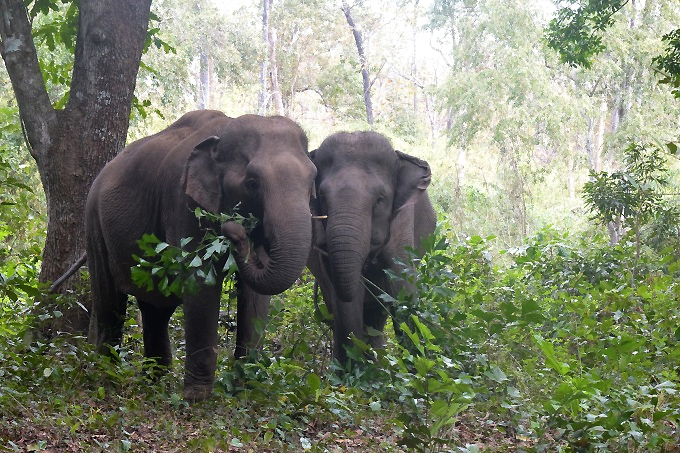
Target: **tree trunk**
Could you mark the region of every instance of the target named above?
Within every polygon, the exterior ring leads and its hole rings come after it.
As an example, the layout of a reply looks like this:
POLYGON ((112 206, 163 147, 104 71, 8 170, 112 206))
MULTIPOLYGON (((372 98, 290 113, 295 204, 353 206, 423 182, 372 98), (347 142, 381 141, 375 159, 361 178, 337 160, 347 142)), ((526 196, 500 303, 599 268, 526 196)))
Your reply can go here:
POLYGON ((198 109, 208 109, 210 102, 210 65, 209 58, 206 51, 202 50, 200 53, 199 85, 199 92, 198 109))
POLYGON ((567 188, 570 202, 576 200, 576 176, 577 166, 575 157, 577 152, 573 147, 569 147, 569 153, 567 157, 567 188))
MULTIPOLYGON (((268 57, 265 57, 262 61, 260 71, 260 78, 261 90, 259 96, 259 106, 258 110, 260 114, 264 114, 266 112, 266 108, 268 96, 267 83, 267 75, 268 57)), ((263 27, 262 32, 263 42, 266 47, 269 43, 268 38, 269 34, 268 30, 269 26, 269 4, 270 0, 263 0, 263 8, 262 23, 263 27)))
POLYGON ((418 9, 419 0, 414 1, 414 7, 412 19, 412 52, 411 73, 411 77, 414 82, 413 87, 414 87, 413 98, 413 113, 417 116, 419 112, 418 92, 418 88, 416 84, 417 76, 417 63, 418 47, 417 43, 418 31, 418 26, 419 8, 418 9))
MULTIPOLYGON (((32 155, 37 163, 46 197, 48 214, 48 226, 40 278, 40 282, 50 282, 62 275, 85 250, 83 209, 91 183, 100 171, 125 145, 135 83, 147 30, 151 0, 123 0, 109 1, 81 0, 74 64, 69 100, 64 110, 53 110, 40 71, 25 5, 22 0, 0 0, 0 36, 2 43, 0 50, 12 83, 32 155)), ((45 328, 48 333, 66 332, 85 333, 89 324, 87 312, 76 304, 65 307, 56 307, 47 299, 42 306, 49 311, 59 308, 63 315, 45 328)), ((62 291, 69 286, 63 284, 62 291)))
POLYGON ((351 11, 346 0, 342 0, 342 10, 353 34, 358 51, 361 68, 364 92, 364 100, 367 116, 367 121, 371 126, 374 122, 371 97, 371 85, 367 61, 363 45, 363 38, 362 34, 357 27, 351 15, 351 11))
POLYGON ((276 51, 277 37, 276 30, 271 27, 269 27, 268 39, 270 76, 272 95, 276 109, 276 114, 283 116, 284 114, 284 109, 281 92, 279 87, 278 76, 278 69, 276 61, 276 51))

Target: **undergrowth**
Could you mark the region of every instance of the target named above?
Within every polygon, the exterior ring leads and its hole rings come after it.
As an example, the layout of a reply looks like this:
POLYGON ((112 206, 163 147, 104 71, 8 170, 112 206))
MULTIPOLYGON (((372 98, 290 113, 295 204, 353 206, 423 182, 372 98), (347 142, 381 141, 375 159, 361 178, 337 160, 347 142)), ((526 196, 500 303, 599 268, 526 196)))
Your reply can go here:
POLYGON ((312 278, 306 273, 292 289, 273 299, 269 322, 260 326, 265 335, 261 348, 244 361, 233 361, 235 303, 225 291, 220 326, 220 351, 215 391, 211 400, 190 406, 181 399, 183 348, 182 313, 179 309, 171 326, 177 358, 170 372, 152 381, 142 351, 142 334, 134 301, 130 302, 124 343, 118 351, 118 363, 96 354, 82 337, 60 337, 43 342, 29 334, 38 320, 31 315, 30 288, 35 288, 35 272, 3 269, 0 338, 0 451, 321 451, 678 451, 680 339, 678 265, 673 251, 638 250, 631 237, 612 247, 602 238, 574 238, 548 228, 515 249, 498 254, 491 253, 494 238, 471 237, 459 242, 442 226, 426 243, 427 253, 422 258, 412 253, 413 270, 392 277, 410 279, 417 291, 383 300, 396 306, 393 320, 400 335, 390 334, 387 349, 374 352, 358 340, 350 353, 352 367, 341 371, 331 358, 331 334, 325 318, 314 311, 312 278))

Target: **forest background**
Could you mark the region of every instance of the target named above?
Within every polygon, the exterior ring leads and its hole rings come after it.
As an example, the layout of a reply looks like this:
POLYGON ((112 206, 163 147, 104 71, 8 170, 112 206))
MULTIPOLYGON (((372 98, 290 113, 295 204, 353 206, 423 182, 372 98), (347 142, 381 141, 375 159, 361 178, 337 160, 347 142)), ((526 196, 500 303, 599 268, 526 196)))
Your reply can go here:
MULTIPOLYGON (((242 370, 255 388, 233 396, 231 364, 222 363, 220 407, 222 421, 205 427, 205 414, 178 401, 175 374, 154 390, 160 397, 145 396, 140 384, 121 392, 139 365, 139 327, 131 314, 128 369, 104 368, 116 390, 82 375, 82 362, 99 362, 83 344, 74 349, 57 341, 35 344, 26 327, 33 311, 46 227, 46 205, 35 163, 27 151, 11 86, 4 70, 0 92, 0 225, 3 319, 0 323, 2 374, 6 381, 0 433, 7 449, 39 449, 100 444, 127 451, 151 445, 180 445, 207 450, 254 447, 331 450, 338 446, 432 449, 488 449, 592 448, 640 451, 673 445, 677 438, 678 329, 677 244, 677 147, 680 118, 678 99, 654 61, 668 46, 661 38, 680 24, 680 5, 672 0, 625 1, 602 35, 602 49, 585 64, 566 64, 548 44, 546 30, 557 9, 550 1, 398 1, 394 2, 268 1, 263 31, 263 3, 157 0, 152 3, 154 40, 142 58, 127 142, 157 132, 188 110, 213 107, 233 117, 246 113, 283 114, 302 124, 313 148, 335 131, 373 129, 388 136, 396 148, 429 161, 434 173, 429 192, 443 225, 429 247, 434 259, 423 267, 421 307, 410 307, 431 323, 416 332, 429 368, 392 343, 382 371, 358 372, 341 385, 328 375, 328 338, 323 322, 313 320, 309 278, 282 296, 274 313, 265 357, 242 370), (172 415, 159 417, 173 429, 145 424, 154 403, 172 415), (308 327, 308 338, 293 338, 284 329, 293 322, 308 327), (266 392, 277 397, 281 407, 267 416, 266 392), (343 9, 350 12, 361 38, 361 52, 343 9), (38 389, 58 389, 59 397, 43 395, 38 389), (356 432, 373 434, 356 441, 356 432), (121 415, 120 406, 136 415, 121 415)), ((72 56, 49 31, 36 38, 51 101, 57 107, 66 103, 72 56)), ((35 26, 72 18, 68 4, 35 18, 35 26)), ((225 325, 225 344, 232 340, 225 325)))

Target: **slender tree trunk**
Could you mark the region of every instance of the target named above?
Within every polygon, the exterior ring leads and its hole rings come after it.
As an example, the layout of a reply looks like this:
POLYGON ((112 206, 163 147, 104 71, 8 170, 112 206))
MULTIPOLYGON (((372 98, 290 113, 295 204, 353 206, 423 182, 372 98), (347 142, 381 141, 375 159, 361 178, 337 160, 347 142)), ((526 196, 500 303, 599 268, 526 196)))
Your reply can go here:
POLYGON ((419 14, 418 4, 419 6, 419 0, 415 0, 412 21, 412 52, 411 73, 411 77, 414 82, 413 107, 414 115, 417 115, 419 110, 418 87, 416 84, 417 76, 417 57, 418 49, 417 42, 418 30, 417 26, 419 14))
MULTIPOLYGON (((260 70, 260 82, 261 88, 259 96, 259 106, 258 110, 261 114, 265 114, 268 96, 267 83, 267 76, 268 56, 262 60, 260 70)), ((268 30, 269 26, 269 6, 270 0, 263 0, 262 29, 262 42, 268 49, 269 41, 269 34, 268 30)))
MULTIPOLYGON (((23 0, 0 0, 0 50, 12 83, 31 153, 37 163, 46 197, 48 213, 48 226, 40 278, 40 282, 51 282, 60 276, 85 250, 83 209, 90 185, 103 166, 115 156, 125 145, 135 83, 147 30, 151 0, 125 0, 107 1, 81 0, 74 64, 69 100, 64 110, 53 110, 40 72, 27 12, 23 0)), ((49 312, 57 309, 63 313, 63 317, 55 318, 45 329, 49 332, 67 331, 82 333, 87 331, 89 314, 78 305, 56 307, 48 300, 42 304, 49 312)), ((88 301, 80 301, 86 307, 88 301)))
POLYGON ((363 44, 363 38, 362 34, 356 25, 352 17, 350 8, 346 0, 342 0, 342 10, 345 16, 349 26, 353 34, 357 48, 360 62, 364 93, 364 100, 367 116, 367 121, 371 126, 374 122, 371 96, 371 85, 369 72, 363 44))
POLYGON ((276 30, 269 26, 268 42, 269 46, 269 60, 271 88, 272 95, 276 109, 277 115, 284 115, 284 109, 281 92, 279 87, 278 76, 278 69, 276 59, 276 55, 277 35, 276 30))
POLYGON ((576 152, 573 148, 570 147, 570 152, 567 158, 567 187, 570 201, 576 200, 576 160, 575 156, 576 152))
POLYGON ((199 85, 199 92, 198 109, 204 109, 208 108, 210 101, 210 64, 208 56, 206 52, 203 49, 200 53, 199 85))

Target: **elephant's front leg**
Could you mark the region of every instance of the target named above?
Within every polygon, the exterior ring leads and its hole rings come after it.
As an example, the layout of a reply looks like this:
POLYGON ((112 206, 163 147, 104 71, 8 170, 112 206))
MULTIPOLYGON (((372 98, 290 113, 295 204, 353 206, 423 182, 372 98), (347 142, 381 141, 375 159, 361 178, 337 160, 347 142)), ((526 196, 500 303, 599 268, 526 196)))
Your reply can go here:
MULTIPOLYGON (((349 301, 342 301, 335 290, 328 270, 330 266, 325 252, 321 253, 318 250, 326 247, 318 247, 310 257, 308 265, 318 282, 323 299, 333 315, 333 357, 344 367, 348 361, 348 357, 346 348, 352 345, 352 335, 363 340, 364 329, 363 325, 364 321, 363 298, 357 295, 349 301)), ((317 238, 321 237, 320 233, 317 238)))
POLYGON ((373 291, 366 290, 365 299, 363 305, 365 335, 370 346, 375 349, 384 349, 386 344, 384 334, 384 329, 388 318, 390 314, 388 309, 373 291))
POLYGON ((369 344, 375 349, 384 348, 386 343, 384 333, 384 329, 388 319, 391 315, 394 307, 380 298, 384 294, 390 295, 393 300, 399 293, 400 287, 396 285, 391 279, 389 279, 382 268, 377 268, 369 271, 366 278, 367 283, 364 298, 363 308, 364 312, 364 322, 369 344))
POLYGON ((336 299, 333 307, 334 323, 334 346, 333 350, 335 358, 344 366, 348 362, 348 357, 346 348, 352 345, 352 337, 354 336, 363 341, 363 330, 364 321, 362 301, 357 299, 347 302, 336 299))
POLYGON ((236 358, 242 358, 248 355, 248 350, 258 348, 261 344, 262 330, 267 320, 270 302, 270 297, 257 293, 240 279, 237 279, 237 333, 235 355, 236 358))
POLYGON ((222 283, 219 281, 213 286, 201 288, 198 295, 184 297, 184 307, 186 351, 184 385, 184 399, 191 402, 207 399, 211 395, 214 381, 217 359, 218 322, 222 283))

